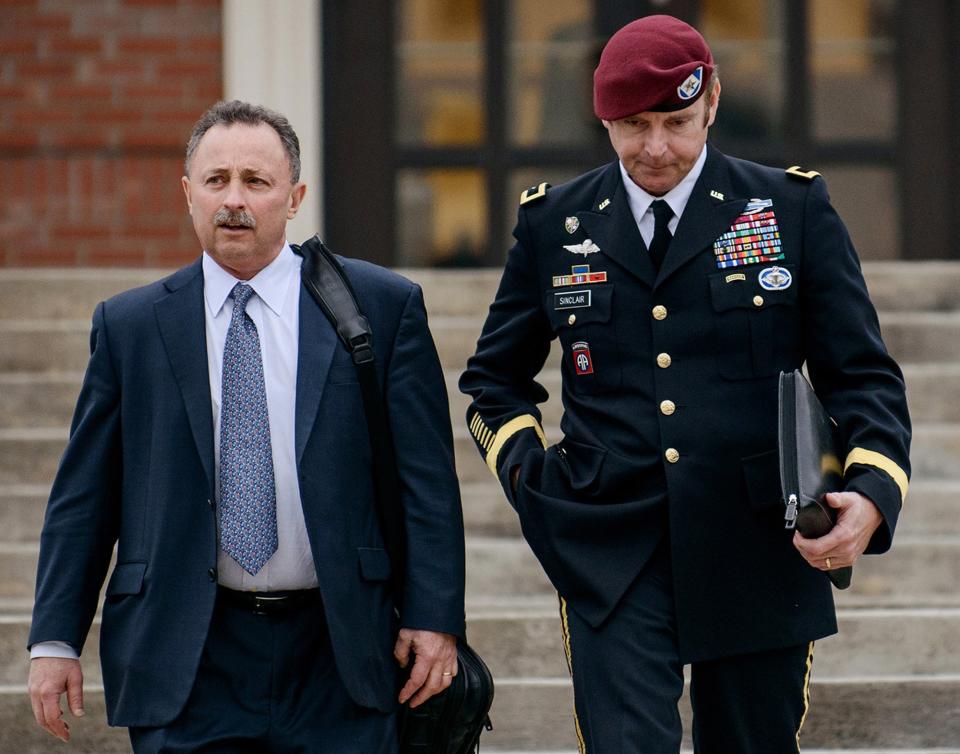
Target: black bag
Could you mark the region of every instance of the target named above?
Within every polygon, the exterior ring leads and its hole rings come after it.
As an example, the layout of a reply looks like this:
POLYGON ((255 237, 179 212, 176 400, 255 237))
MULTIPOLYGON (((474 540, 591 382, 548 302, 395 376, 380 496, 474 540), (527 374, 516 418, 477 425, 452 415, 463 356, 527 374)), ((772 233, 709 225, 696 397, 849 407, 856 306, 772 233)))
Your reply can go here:
MULTIPOLYGON (((303 257, 302 279, 308 290, 335 327, 338 335, 350 352, 356 367, 373 454, 372 460, 377 513, 385 546, 391 561, 394 593, 397 603, 403 594, 406 547, 403 518, 395 497, 398 484, 394 452, 376 370, 370 324, 360 311, 355 295, 339 263, 318 237, 314 236, 294 251, 303 257)), ((483 729, 492 730, 489 714, 494 692, 493 679, 486 665, 466 641, 460 640, 457 647, 458 672, 447 689, 413 709, 404 704, 398 715, 401 754, 464 754, 479 750, 479 738, 483 729)))
MULTIPOLYGON (((812 387, 798 369, 791 373, 781 372, 779 380, 779 450, 781 483, 786 510, 786 529, 796 529, 806 538, 817 538, 827 534, 836 522, 836 511, 825 500, 826 493, 843 490, 843 469, 841 463, 844 453, 836 431, 836 426, 818 399, 812 387)), ((852 575, 852 566, 828 570, 827 576, 837 588, 844 589, 850 586, 852 575)))

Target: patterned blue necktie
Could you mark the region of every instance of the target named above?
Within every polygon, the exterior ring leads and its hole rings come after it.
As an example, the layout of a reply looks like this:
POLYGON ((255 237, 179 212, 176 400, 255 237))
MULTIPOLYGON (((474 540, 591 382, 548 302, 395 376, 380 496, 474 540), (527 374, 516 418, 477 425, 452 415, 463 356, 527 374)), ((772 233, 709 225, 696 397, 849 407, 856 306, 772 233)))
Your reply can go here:
POLYGON ((262 359, 257 328, 245 310, 254 291, 248 284, 238 283, 229 295, 234 299, 233 311, 226 339, 223 357, 220 421, 220 547, 248 573, 255 575, 276 551, 278 544, 274 471, 262 359))

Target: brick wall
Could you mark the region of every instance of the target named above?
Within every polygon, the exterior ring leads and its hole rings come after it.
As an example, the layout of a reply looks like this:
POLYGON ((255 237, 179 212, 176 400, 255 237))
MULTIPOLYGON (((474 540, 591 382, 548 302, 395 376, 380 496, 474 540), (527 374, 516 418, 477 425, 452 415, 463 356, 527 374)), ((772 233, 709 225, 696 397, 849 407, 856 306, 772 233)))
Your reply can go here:
POLYGON ((172 266, 192 259, 199 253, 180 187, 184 146, 192 125, 207 107, 222 96, 220 0, 0 0, 0 249, 0 266, 90 265, 172 266))

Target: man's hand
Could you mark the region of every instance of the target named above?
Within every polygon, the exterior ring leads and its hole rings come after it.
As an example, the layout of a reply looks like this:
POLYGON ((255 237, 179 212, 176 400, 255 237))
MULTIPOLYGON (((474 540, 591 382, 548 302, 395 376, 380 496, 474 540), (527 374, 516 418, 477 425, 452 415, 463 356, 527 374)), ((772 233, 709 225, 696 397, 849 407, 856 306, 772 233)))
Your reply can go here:
POLYGON ((826 494, 827 504, 839 511, 836 524, 830 532, 822 537, 814 539, 804 538, 798 531, 794 535, 794 545, 807 562, 815 568, 825 571, 847 566, 852 566, 865 550, 872 536, 883 520, 882 516, 876 506, 871 500, 857 492, 840 492, 826 494))
POLYGON ((402 668, 408 667, 411 650, 414 655, 414 663, 408 680, 400 691, 399 700, 401 704, 410 701, 410 707, 416 707, 435 694, 448 688, 458 671, 456 644, 456 637, 451 634, 422 630, 401 628, 393 654, 402 668))
POLYGON ((79 660, 51 657, 38 657, 30 661, 28 688, 32 707, 37 723, 52 735, 66 742, 70 739, 69 727, 63 719, 63 714, 60 704, 61 694, 66 693, 69 709, 75 717, 83 717, 82 671, 79 660))

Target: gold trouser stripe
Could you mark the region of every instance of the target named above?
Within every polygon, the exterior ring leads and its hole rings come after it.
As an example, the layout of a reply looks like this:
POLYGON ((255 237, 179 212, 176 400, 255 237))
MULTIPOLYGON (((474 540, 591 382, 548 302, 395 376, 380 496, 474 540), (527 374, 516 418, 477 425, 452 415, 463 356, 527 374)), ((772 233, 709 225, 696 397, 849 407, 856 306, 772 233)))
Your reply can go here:
MULTIPOLYGON (((572 679, 573 672, 572 669, 572 654, 567 611, 567 605, 566 601, 562 596, 558 595, 560 603, 561 627, 564 650, 569 671, 572 679)), ((586 754, 586 748, 576 709, 576 703, 574 699, 574 707, 573 712, 574 718, 575 730, 577 737, 579 754, 586 754)))
POLYGON ((809 711, 810 703, 810 682, 814 649, 814 643, 812 640, 809 644, 808 650, 803 688, 803 698, 804 710, 796 734, 797 751, 800 752, 800 738, 801 732, 809 711))
POLYGON ((905 501, 909 484, 908 476, 900 466, 890 459, 878 452, 858 447, 853 449, 847 456, 844 467, 844 473, 853 464, 862 464, 876 467, 887 473, 899 487, 901 494, 901 502, 905 501))
POLYGON ((536 419, 530 414, 515 417, 499 428, 493 439, 486 456, 486 463, 494 475, 498 477, 497 466, 498 455, 505 445, 515 434, 524 429, 531 428, 536 432, 542 444, 546 448, 546 441, 544 433, 536 419))

